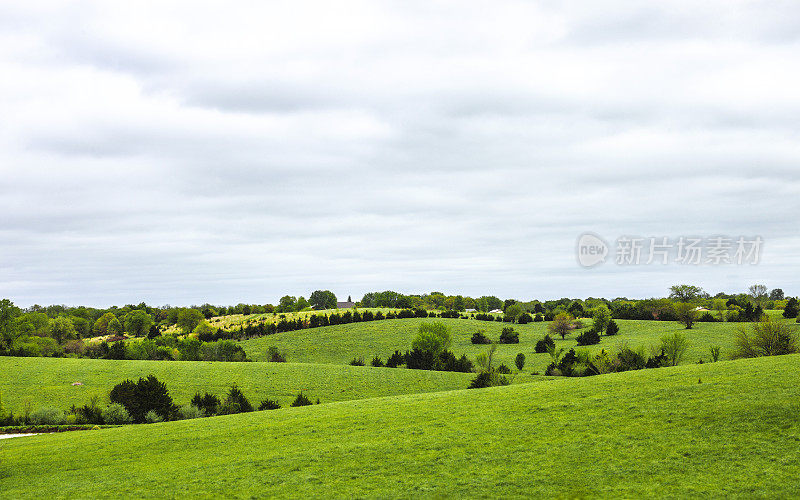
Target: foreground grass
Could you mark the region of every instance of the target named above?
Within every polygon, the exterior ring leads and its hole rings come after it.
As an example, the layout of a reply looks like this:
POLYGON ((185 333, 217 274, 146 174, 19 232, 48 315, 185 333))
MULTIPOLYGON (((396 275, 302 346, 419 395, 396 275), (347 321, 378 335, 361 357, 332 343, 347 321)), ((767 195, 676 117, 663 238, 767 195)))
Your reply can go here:
POLYGON ((0 393, 4 408, 19 414, 27 400, 33 409, 43 406, 51 406, 66 410, 72 405, 84 405, 94 394, 105 402, 112 387, 126 378, 137 378, 152 374, 165 383, 176 403, 185 405, 197 391, 206 391, 222 396, 236 382, 251 402, 257 406, 261 400, 269 398, 287 406, 302 389, 313 402, 318 398, 324 403, 381 396, 466 388, 474 375, 470 374, 334 365, 318 365, 291 363, 235 363, 213 362, 127 361, 63 358, 26 358, 0 357, 0 393), (72 382, 82 382, 82 386, 73 386, 72 382))
MULTIPOLYGON (((504 327, 512 326, 519 334, 520 344, 499 345, 496 360, 514 369, 514 359, 517 353, 524 353, 527 360, 525 372, 543 372, 550 362, 550 357, 547 353, 535 354, 535 345, 547 332, 547 324, 543 322, 523 325, 511 325, 504 323, 457 319, 396 319, 331 326, 276 334, 241 342, 248 356, 256 360, 266 360, 269 346, 275 345, 294 362, 348 364, 354 357, 363 357, 367 363, 377 354, 385 361, 396 350, 404 351, 410 347, 421 322, 441 321, 450 327, 453 345, 452 349, 457 356, 465 354, 471 359, 489 347, 473 345, 470 340, 473 333, 482 328, 490 338, 497 339, 504 327)), ((625 343, 633 348, 643 347, 647 356, 650 348, 659 345, 661 336, 677 332, 684 333, 689 341, 689 347, 683 363, 695 363, 699 360, 710 361, 710 346, 721 346, 724 359, 733 349, 737 323, 698 323, 689 331, 676 322, 617 320, 621 333, 611 337, 603 336, 600 344, 583 348, 595 352, 605 349, 613 352, 625 343)), ((555 338, 557 347, 577 348, 576 331, 565 339, 555 338)), ((798 327, 793 321, 787 320, 794 328, 798 327)), ((584 320, 586 326, 590 326, 590 320, 584 320)))
POLYGON ((561 379, 548 383, 381 398, 195 420, 7 440, 0 445, 0 498, 231 496, 244 497, 523 497, 645 497, 794 498, 800 495, 800 387, 797 382, 800 356, 795 355, 622 373, 583 379, 561 379))

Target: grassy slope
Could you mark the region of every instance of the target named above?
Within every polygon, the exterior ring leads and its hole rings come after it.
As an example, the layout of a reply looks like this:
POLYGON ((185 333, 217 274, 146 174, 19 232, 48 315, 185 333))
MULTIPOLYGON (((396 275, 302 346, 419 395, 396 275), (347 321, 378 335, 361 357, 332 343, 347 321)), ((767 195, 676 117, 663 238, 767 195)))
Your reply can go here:
POLYGON ((585 379, 561 379, 548 383, 381 398, 206 419, 14 439, 0 443, 0 497, 14 498, 126 496, 143 497, 201 496, 424 497, 663 497, 790 498, 800 496, 800 387, 797 382, 799 355, 613 374, 585 379))
POLYGON ((91 395, 98 395, 104 401, 112 387, 126 378, 138 378, 152 373, 165 382, 175 401, 180 404, 186 404, 196 391, 208 391, 221 396, 233 383, 237 383, 251 402, 257 404, 267 397, 287 406, 301 389, 313 400, 319 398, 323 403, 371 397, 466 388, 474 375, 414 370, 286 363, 242 363, 143 361, 120 361, 110 360, 0 357, 0 393, 5 410, 20 411, 25 400, 30 400, 33 409, 43 406, 53 406, 63 409, 87 403, 91 395), (84 386, 71 386, 74 381, 81 381, 84 386))
MULTIPOLYGON (((288 354, 289 361, 315 363, 336 363, 345 364, 355 357, 362 356, 368 362, 376 353, 385 360, 396 349, 403 351, 409 349, 420 322, 435 321, 431 319, 398 319, 333 326, 283 333, 244 341, 243 346, 249 357, 259 361, 265 359, 268 346, 275 345, 288 354)), ((632 347, 643 346, 649 353, 649 346, 658 345, 660 337, 668 333, 683 332, 689 340, 690 347, 685 358, 684 363, 693 363, 702 358, 705 362, 710 359, 709 347, 713 345, 722 346, 723 357, 732 350, 736 323, 697 323, 692 330, 686 330, 678 322, 634 321, 617 320, 621 334, 611 337, 602 337, 601 343, 587 348, 593 351, 602 349, 613 350, 625 341, 632 347)), ((515 355, 521 351, 527 358, 526 372, 543 371, 550 362, 549 354, 535 354, 535 343, 547 333, 546 323, 530 323, 526 325, 512 325, 520 334, 520 345, 499 345, 497 359, 513 369, 515 355)), ((466 354, 471 359, 488 347, 472 345, 470 341, 472 334, 479 329, 485 329, 490 338, 497 339, 503 327, 510 326, 503 323, 456 319, 436 319, 450 326, 453 343, 452 349, 457 355, 466 354)), ((574 332, 564 340, 556 339, 557 346, 566 348, 577 347, 574 332)), ((591 321, 584 320, 588 328, 591 321)))

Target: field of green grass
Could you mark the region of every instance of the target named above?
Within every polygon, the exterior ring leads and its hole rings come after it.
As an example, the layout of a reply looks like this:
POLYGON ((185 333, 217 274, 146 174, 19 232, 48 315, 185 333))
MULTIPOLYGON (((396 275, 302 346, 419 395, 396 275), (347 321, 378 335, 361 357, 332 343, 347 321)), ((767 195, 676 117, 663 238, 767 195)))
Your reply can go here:
MULTIPOLYGON (((367 363, 377 354, 385 361, 395 350, 405 351, 410 348, 420 323, 438 321, 445 323, 450 329, 452 340, 452 351, 458 356, 465 353, 472 361, 478 353, 489 349, 484 345, 473 345, 470 340, 473 333, 482 328, 490 338, 497 339, 504 327, 512 326, 519 334, 520 344, 499 345, 495 360, 514 369, 514 359, 517 353, 523 352, 526 357, 525 373, 543 372, 550 362, 550 356, 546 353, 535 354, 535 345, 547 332, 547 323, 541 322, 521 325, 465 319, 397 319, 339 325, 281 333, 243 341, 242 345, 249 357, 255 360, 265 360, 267 349, 274 344, 293 362, 346 364, 356 357, 363 357, 367 363)), ((613 351, 625 343, 632 348, 643 347, 648 355, 650 346, 658 346, 661 336, 677 332, 685 333, 690 345, 683 363, 695 363, 701 359, 705 362, 711 359, 710 346, 721 346, 723 359, 733 350, 737 323, 698 323, 689 331, 677 322, 617 320, 620 330, 619 334, 611 337, 603 336, 600 344, 581 348, 596 352, 602 349, 613 351)), ((565 340, 555 337, 557 347, 578 348, 575 338, 579 333, 573 332, 565 340)), ((791 320, 785 320, 796 328, 796 324, 791 320)), ((587 328, 591 320, 583 320, 587 328)))
POLYGON ((134 379, 152 374, 165 383, 176 404, 187 404, 196 391, 207 391, 221 396, 236 382, 254 406, 264 399, 275 399, 282 405, 289 405, 300 390, 314 401, 318 398, 324 403, 381 396, 466 388, 474 375, 470 374, 336 365, 316 365, 293 363, 236 363, 214 362, 126 361, 65 358, 28 358, 0 357, 0 395, 5 410, 21 411, 26 401, 30 401, 32 409, 49 405, 66 411, 72 404, 79 406, 87 403, 93 394, 105 402, 112 387, 126 378, 134 379), (82 382, 82 386, 72 386, 72 382, 82 382))
POLYGON ((410 498, 426 497, 641 498, 797 498, 800 494, 800 354, 622 373, 579 379, 564 378, 545 383, 388 397, 192 420, 12 439, 0 443, 0 498, 178 497, 187 496, 349 498, 353 497, 410 498))

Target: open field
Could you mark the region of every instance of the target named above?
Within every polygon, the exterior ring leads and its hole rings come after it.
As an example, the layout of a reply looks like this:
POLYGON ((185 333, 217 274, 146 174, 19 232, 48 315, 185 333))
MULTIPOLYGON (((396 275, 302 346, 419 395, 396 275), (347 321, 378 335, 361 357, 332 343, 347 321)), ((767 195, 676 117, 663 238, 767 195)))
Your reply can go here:
MULTIPOLYGON (((473 360, 478 353, 489 349, 484 345, 473 345, 470 340, 473 333, 482 328, 490 338, 497 339, 504 327, 512 326, 519 334, 520 344, 499 345, 496 360, 514 369, 514 358, 519 351, 525 354, 527 362, 524 372, 543 372, 550 362, 550 356, 546 353, 535 354, 535 345, 547 332, 547 323, 542 322, 523 325, 460 319, 418 319, 414 318, 355 323, 288 332, 243 341, 242 345, 250 358, 264 361, 268 347, 274 345, 293 362, 346 364, 359 355, 368 363, 376 353, 384 360, 396 350, 404 351, 410 347, 421 322, 441 321, 450 327, 454 353, 458 356, 465 354, 473 360)), ((581 348, 595 352, 601 349, 614 350, 626 342, 631 348, 644 347, 649 354, 649 346, 658 346, 661 336, 675 332, 685 333, 690 344, 683 363, 695 363, 700 359, 710 361, 710 346, 721 346, 723 359, 733 348, 736 327, 744 323, 698 323, 689 331, 676 322, 617 320, 621 333, 612 337, 603 336, 600 344, 581 348)), ((565 340, 555 337, 557 347, 577 348, 575 338, 578 333, 572 333, 565 340)), ((586 326, 590 326, 590 320, 584 320, 586 326)), ((794 320, 784 320, 795 326, 794 320)))
POLYGON ((509 497, 661 497, 792 498, 800 495, 800 354, 620 373, 581 379, 565 378, 546 383, 379 398, 204 419, 6 440, 0 447, 0 498, 143 497, 205 496, 392 497, 509 497))
POLYGON ((4 408, 18 413, 26 401, 30 401, 33 409, 43 406, 51 406, 66 410, 73 404, 80 405, 87 403, 93 394, 105 402, 112 387, 126 378, 137 378, 152 374, 165 383, 176 403, 185 405, 197 391, 206 391, 219 395, 225 394, 232 384, 236 382, 255 407, 262 399, 270 398, 284 405, 290 404, 301 389, 314 401, 318 398, 324 403, 381 396, 466 388, 474 374, 334 365, 316 365, 292 363, 236 363, 214 362, 126 361, 64 358, 28 358, 0 357, 0 394, 4 408), (71 386, 76 381, 82 382, 83 386, 71 386))

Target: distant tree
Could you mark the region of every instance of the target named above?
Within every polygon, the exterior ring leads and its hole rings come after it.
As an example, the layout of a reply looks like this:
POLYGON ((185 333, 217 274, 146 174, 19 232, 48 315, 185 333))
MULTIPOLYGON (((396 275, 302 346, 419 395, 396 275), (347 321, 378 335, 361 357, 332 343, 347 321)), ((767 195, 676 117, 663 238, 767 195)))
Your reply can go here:
POLYGON ((142 310, 134 310, 125 316, 124 323, 125 332, 131 335, 138 337, 142 336, 149 332, 150 327, 153 323, 152 317, 146 312, 142 310))
POLYGON ((104 336, 108 334, 108 324, 117 317, 112 312, 107 312, 100 317, 93 325, 93 331, 95 335, 100 336, 104 336))
POLYGON ((301 311, 309 307, 309 302, 302 296, 300 296, 297 300, 296 304, 295 305, 295 310, 297 311, 301 311))
POLYGON ((217 331, 204 319, 197 324, 192 333, 194 333, 202 340, 209 340, 208 337, 217 331))
POLYGON ((800 306, 797 299, 791 296, 788 300, 783 312, 783 318, 793 318, 797 317, 800 312, 800 306))
POLYGON ((525 363, 525 355, 522 353, 518 353, 515 359, 515 364, 518 369, 518 370, 522 371, 524 367, 525 363))
POLYGON ((310 295, 309 302, 314 309, 335 309, 337 305, 337 298, 335 294, 328 290, 316 290, 310 295))
POLYGON ((352 302, 352 299, 350 295, 348 295, 347 300, 347 302, 352 302))
POLYGON ((297 299, 293 296, 286 295, 281 298, 278 305, 277 310, 279 313, 291 312, 295 311, 297 299))
POLYGON ((574 328, 572 317, 566 313, 559 313, 548 326, 549 333, 560 335, 563 340, 574 328))
POLYGON ((60 316, 50 321, 50 336, 59 343, 63 343, 64 341, 74 339, 78 336, 73 324, 67 317, 60 316))
POLYGON ((513 322, 524 312, 521 305, 515 302, 515 303, 508 305, 505 310, 504 316, 513 322))
POLYGON ((675 285, 670 288, 670 294, 668 298, 684 302, 695 300, 705 295, 706 295, 702 288, 692 285, 682 284, 684 285, 675 285))
POLYGON ((124 332, 124 330, 121 322, 115 317, 109 322, 107 332, 110 335, 122 335, 124 332))
POLYGON ((619 328, 616 322, 615 322, 612 318, 607 325, 606 330, 606 335, 615 335, 619 332, 619 328))
POLYGON ((185 308, 178 312, 176 324, 181 330, 183 334, 191 333, 199 323, 201 321, 205 319, 201 312, 195 309, 185 308))
POLYGON ((748 294, 755 303, 760 304, 767 298, 767 287, 762 284, 753 284, 748 289, 748 294))
POLYGON ((199 392, 191 399, 191 404, 200 410, 204 412, 204 414, 208 416, 215 415, 221 402, 217 396, 207 393, 201 396, 199 392))
POLYGON ((680 302, 675 304, 674 308, 677 319, 681 324, 685 325, 686 329, 691 329, 696 319, 697 315, 696 307, 692 304, 685 302, 680 302))
POLYGON ((583 305, 580 301, 576 300, 571 303, 567 309, 567 310, 573 317, 578 318, 583 317, 584 313, 584 309, 583 305))
POLYGON ((605 332, 609 323, 612 319, 611 311, 604 305, 600 305, 591 309, 590 312, 593 322, 592 329, 599 334, 605 332))
POLYGON ((412 349, 428 353, 434 356, 450 348, 451 340, 449 330, 445 324, 441 322, 432 322, 430 323, 421 323, 418 328, 418 332, 416 337, 412 343, 412 349))
POLYGON ((10 349, 14 342, 20 335, 19 330, 14 320, 20 315, 20 309, 16 307, 12 301, 8 299, 4 299, 0 301, 0 351, 10 349))
POLYGON ((291 404, 290 407, 294 407, 307 406, 312 405, 312 403, 310 399, 305 396, 302 392, 300 392, 295 399, 291 404))
POLYGON ((774 288, 776 289, 771 290, 769 295, 769 299, 775 301, 780 300, 784 300, 785 296, 784 292, 783 290, 779 288, 774 288))

